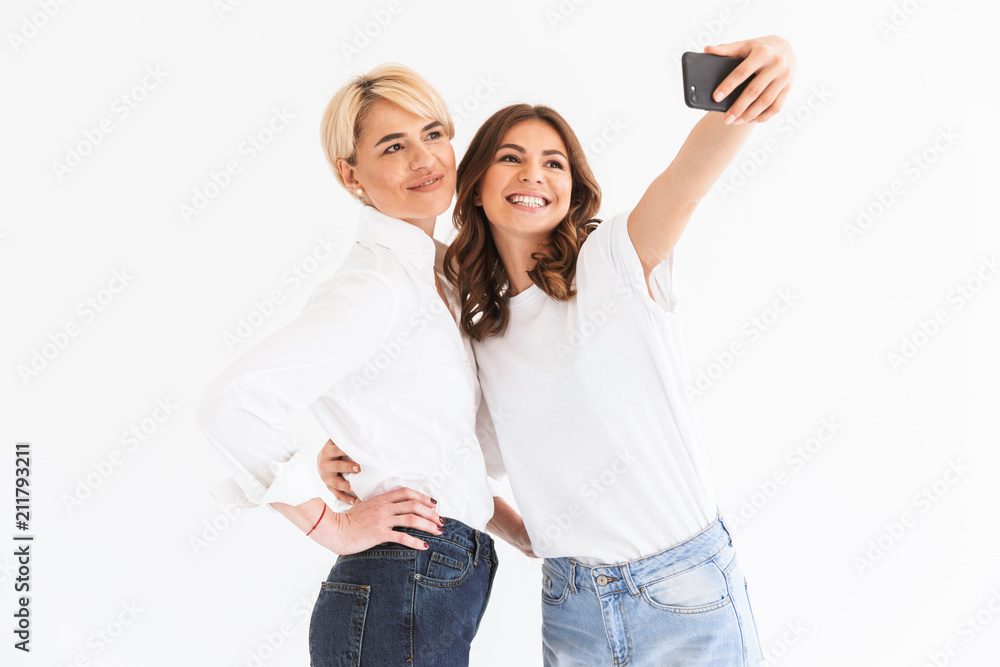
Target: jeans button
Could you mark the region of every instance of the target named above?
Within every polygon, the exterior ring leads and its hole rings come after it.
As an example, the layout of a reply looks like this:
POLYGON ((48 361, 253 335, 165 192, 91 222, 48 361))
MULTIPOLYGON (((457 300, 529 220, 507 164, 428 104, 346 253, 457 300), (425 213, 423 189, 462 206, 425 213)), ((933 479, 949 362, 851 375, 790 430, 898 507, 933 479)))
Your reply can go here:
POLYGON ((603 586, 607 584, 610 580, 610 578, 603 574, 596 577, 596 582, 599 586, 603 586))

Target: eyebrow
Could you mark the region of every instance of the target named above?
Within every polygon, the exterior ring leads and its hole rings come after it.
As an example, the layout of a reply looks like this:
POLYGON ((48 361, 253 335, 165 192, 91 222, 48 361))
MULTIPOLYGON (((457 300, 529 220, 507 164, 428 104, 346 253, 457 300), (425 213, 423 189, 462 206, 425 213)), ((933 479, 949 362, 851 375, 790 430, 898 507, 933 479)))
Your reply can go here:
MULTIPOLYGON (((527 151, 522 147, 516 144, 509 143, 499 146, 498 151, 505 148, 509 148, 517 151, 523 154, 527 151)), ((560 151, 555 149, 542 151, 542 156, 557 155, 561 156, 568 161, 568 157, 560 151)))
MULTIPOLYGON (((376 143, 375 148, 384 143, 398 139, 405 138, 405 133, 393 133, 385 136, 376 143)), ((434 121, 422 128, 421 133, 442 125, 441 121, 434 121)))

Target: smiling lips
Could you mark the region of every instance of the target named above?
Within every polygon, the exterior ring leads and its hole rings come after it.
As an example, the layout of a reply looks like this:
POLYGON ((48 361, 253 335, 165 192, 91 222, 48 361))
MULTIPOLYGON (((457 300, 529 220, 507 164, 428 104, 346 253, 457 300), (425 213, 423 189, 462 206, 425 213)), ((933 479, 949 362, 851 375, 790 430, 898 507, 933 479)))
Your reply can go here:
POLYGON ((430 192, 435 191, 440 188, 443 182, 443 174, 431 174, 424 181, 408 188, 409 190, 419 192, 430 192))
POLYGON ((515 194, 506 198, 508 202, 516 206, 531 208, 544 208, 550 204, 549 200, 540 196, 524 194, 515 194))

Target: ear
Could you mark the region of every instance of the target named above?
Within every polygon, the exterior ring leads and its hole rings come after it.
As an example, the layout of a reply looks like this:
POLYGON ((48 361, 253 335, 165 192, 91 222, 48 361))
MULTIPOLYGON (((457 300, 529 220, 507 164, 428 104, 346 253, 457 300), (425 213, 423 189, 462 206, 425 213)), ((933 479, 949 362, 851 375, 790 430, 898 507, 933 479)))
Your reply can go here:
POLYGON ((482 199, 480 193, 478 189, 476 189, 473 194, 474 198, 474 205, 482 207, 482 199))
POLYGON ((347 187, 352 193, 360 187, 363 188, 357 178, 354 167, 344 158, 337 158, 337 167, 347 187))

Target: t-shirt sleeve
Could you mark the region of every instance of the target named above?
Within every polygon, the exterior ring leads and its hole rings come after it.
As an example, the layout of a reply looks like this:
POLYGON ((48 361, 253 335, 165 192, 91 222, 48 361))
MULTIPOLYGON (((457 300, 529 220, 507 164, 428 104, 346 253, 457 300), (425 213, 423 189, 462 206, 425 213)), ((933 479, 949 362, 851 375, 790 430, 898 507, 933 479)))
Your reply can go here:
POLYGON ((299 445, 282 424, 290 412, 308 407, 336 383, 364 364, 388 335, 396 317, 396 297, 385 278, 368 271, 353 271, 322 286, 315 292, 301 315, 245 352, 209 384, 200 401, 195 416, 197 424, 222 455, 250 507, 276 502, 298 505, 320 495, 321 485, 314 452, 299 445))
POLYGON ((676 290, 673 272, 674 250, 651 271, 649 281, 648 292, 642 264, 628 231, 627 222, 631 210, 618 214, 599 224, 584 243, 581 255, 587 253, 587 261, 598 261, 608 266, 618 282, 615 290, 621 293, 621 286, 647 300, 651 291, 653 297, 652 301, 664 311, 672 314, 676 314, 677 302, 676 290))

